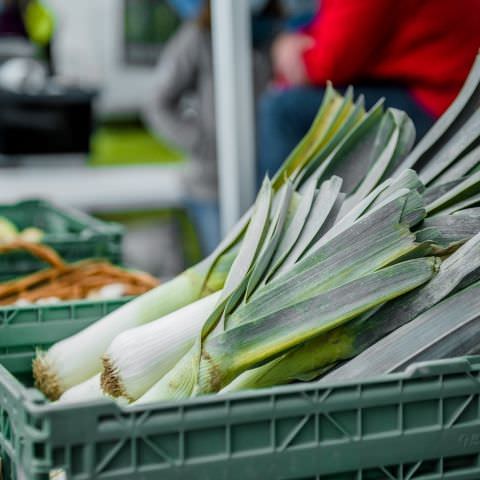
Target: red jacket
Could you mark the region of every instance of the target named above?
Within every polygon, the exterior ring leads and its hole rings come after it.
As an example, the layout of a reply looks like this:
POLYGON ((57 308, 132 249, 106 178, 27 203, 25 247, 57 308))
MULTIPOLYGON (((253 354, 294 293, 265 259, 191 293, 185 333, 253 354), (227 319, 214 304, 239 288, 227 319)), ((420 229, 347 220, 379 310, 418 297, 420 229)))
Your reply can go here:
POLYGON ((438 117, 451 103, 461 88, 480 46, 480 0, 322 0, 318 15, 305 32, 314 37, 315 45, 304 53, 304 60, 309 78, 313 84, 323 85, 330 79, 334 85, 357 84, 370 81, 385 81, 405 85, 419 102, 438 117))

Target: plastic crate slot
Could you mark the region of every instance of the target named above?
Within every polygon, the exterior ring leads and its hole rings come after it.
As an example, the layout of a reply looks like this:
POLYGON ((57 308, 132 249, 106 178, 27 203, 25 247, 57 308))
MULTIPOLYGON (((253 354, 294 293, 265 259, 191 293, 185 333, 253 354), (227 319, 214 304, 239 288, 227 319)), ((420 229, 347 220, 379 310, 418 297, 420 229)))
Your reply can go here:
POLYGON ((25 416, 26 420, 27 423, 29 427, 38 431, 39 432, 46 430, 46 428, 42 417, 36 416, 31 414, 27 412, 25 416))
POLYGON ((114 441, 99 442, 96 444, 95 455, 95 471, 97 475, 108 472, 109 473, 121 470, 130 467, 132 463, 131 446, 131 441, 125 438, 120 440, 114 441))
POLYGON ((0 442, 0 480, 6 480, 10 479, 15 480, 13 471, 13 467, 11 458, 7 452, 3 449, 0 442))
POLYGON ((225 427, 216 427, 212 428, 208 428, 190 431, 185 433, 184 441, 185 443, 184 450, 185 458, 187 462, 201 458, 207 457, 211 459, 220 458, 226 458, 227 455, 225 438, 226 434, 225 427))
POLYGON ((41 443, 37 442, 33 444, 33 453, 36 460, 41 460, 45 459, 46 453, 46 447, 44 443, 41 443))
POLYGON ((362 435, 364 437, 377 436, 380 434, 398 434, 401 430, 401 424, 399 424, 399 405, 385 405, 375 407, 365 408, 361 410, 363 428, 362 435))
POLYGON ((383 472, 388 480, 396 480, 398 479, 400 474, 401 474, 401 466, 386 466, 384 467, 380 467, 378 470, 381 472, 383 472))
POLYGON ((154 466, 158 467, 167 466, 173 466, 178 461, 180 449, 179 446, 179 435, 175 433, 168 434, 163 434, 147 436, 141 436, 137 441, 137 464, 143 466, 154 466))
POLYGON ((276 428, 275 427, 276 438, 275 442, 276 450, 281 452, 286 450, 309 445, 315 445, 317 442, 317 432, 316 417, 313 415, 307 415, 292 418, 280 419, 275 422, 276 428))
POLYGON ((334 441, 353 441, 354 437, 360 433, 356 431, 357 424, 356 419, 356 411, 345 411, 343 412, 337 412, 334 414, 324 413, 320 416, 319 421, 320 443, 326 443, 334 441))
POLYGON ((413 463, 404 465, 402 474, 405 479, 406 480, 411 480, 422 465, 422 461, 420 461, 413 463))
POLYGON ((447 457, 443 459, 443 473, 447 474, 451 472, 458 472, 471 469, 479 466, 479 454, 473 454, 471 455, 467 455, 452 457, 447 457))
POLYGON ((443 403, 444 423, 445 427, 450 428, 455 425, 459 425, 471 423, 477 420, 477 414, 479 406, 479 395, 470 395, 466 397, 454 398, 445 399, 443 403))
MULTIPOLYGON (((317 480, 321 477, 316 476, 314 477, 304 477, 293 479, 296 480, 317 480)), ((278 480, 286 480, 285 477, 282 477, 278 480)))
POLYGON ((439 410, 440 400, 422 400, 424 401, 407 402, 403 404, 403 430, 408 431, 422 429, 439 428, 439 410))
POLYGON ((78 476, 88 476, 87 467, 91 462, 87 453, 91 451, 91 446, 79 445, 75 445, 70 447, 58 447, 53 449, 52 458, 52 462, 55 466, 52 470, 60 472, 62 470, 65 477, 70 478, 78 476))
POLYGON ((91 463, 90 457, 92 456, 92 445, 74 445, 67 451, 70 458, 67 458, 68 462, 65 462, 65 465, 69 465, 72 476, 81 474, 88 475, 87 465, 91 463))
POLYGON ((12 430, 10 418, 8 414, 5 410, 0 408, 0 430, 2 433, 2 437, 0 437, 0 445, 5 445, 8 443, 13 443, 13 430, 12 430))
POLYGON ((270 421, 266 420, 238 425, 231 425, 231 436, 232 454, 233 456, 251 451, 257 453, 274 451, 271 436, 270 421))
POLYGON ((68 449, 65 447, 57 447, 52 449, 52 463, 57 466, 57 469, 63 468, 63 466, 70 462, 71 462, 71 456, 67 454, 68 449))
POLYGON ((0 326, 2 327, 6 326, 12 322, 15 318, 18 312, 18 310, 3 309, 0 309, 0 326))
POLYGON ((15 345, 17 346, 12 346, 0 349, 0 354, 10 355, 14 355, 20 353, 28 353, 34 355, 35 351, 35 349, 30 345, 27 346, 23 345, 15 345))
MULTIPOLYGON (((350 472, 346 473, 329 475, 321 475, 317 478, 320 480, 365 480, 365 477, 361 473, 355 472, 350 472)), ((379 476, 369 478, 369 480, 386 480, 386 479, 383 473, 383 477, 379 476)), ((382 472, 377 472, 377 475, 381 473, 382 472)))
POLYGON ((419 462, 419 466, 415 470, 411 478, 417 480, 433 475, 441 473, 441 465, 440 460, 433 459, 435 460, 426 460, 419 462))

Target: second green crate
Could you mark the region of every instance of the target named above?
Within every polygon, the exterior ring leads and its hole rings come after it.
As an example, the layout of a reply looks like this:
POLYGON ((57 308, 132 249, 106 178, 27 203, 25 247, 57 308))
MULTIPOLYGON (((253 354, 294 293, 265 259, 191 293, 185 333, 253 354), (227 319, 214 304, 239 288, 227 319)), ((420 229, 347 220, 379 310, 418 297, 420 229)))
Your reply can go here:
MULTIPOLYGON (((28 227, 36 227, 46 232, 41 242, 55 249, 62 258, 68 262, 72 262, 87 258, 103 258, 117 264, 122 262, 122 243, 124 231, 123 227, 118 224, 101 221, 76 210, 58 206, 50 202, 42 200, 29 200, 9 205, 0 205, 0 217, 5 217, 21 230, 28 227)), ((27 253, 18 251, 0 255, 0 281, 6 280, 31 273, 47 266, 39 260, 27 253)))

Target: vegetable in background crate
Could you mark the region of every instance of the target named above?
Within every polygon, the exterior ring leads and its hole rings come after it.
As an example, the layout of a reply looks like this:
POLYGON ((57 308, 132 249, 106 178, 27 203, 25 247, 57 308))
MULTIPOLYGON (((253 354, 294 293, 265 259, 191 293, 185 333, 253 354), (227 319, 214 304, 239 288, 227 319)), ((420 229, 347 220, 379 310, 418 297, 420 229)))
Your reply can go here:
POLYGON ((43 230, 35 227, 28 227, 19 232, 18 228, 13 223, 5 217, 0 217, 0 244, 8 244, 15 241, 20 240, 27 242, 37 243, 41 241, 44 235, 43 230))
POLYGON ((137 295, 144 293, 158 285, 158 280, 146 273, 126 270, 102 260, 91 259, 69 264, 64 262, 56 252, 48 246, 16 241, 5 245, 0 245, 0 254, 19 250, 23 250, 51 265, 50 268, 13 280, 0 284, 0 305, 27 305, 31 303, 55 303, 64 300, 72 300, 89 298, 117 298, 122 296, 137 295))

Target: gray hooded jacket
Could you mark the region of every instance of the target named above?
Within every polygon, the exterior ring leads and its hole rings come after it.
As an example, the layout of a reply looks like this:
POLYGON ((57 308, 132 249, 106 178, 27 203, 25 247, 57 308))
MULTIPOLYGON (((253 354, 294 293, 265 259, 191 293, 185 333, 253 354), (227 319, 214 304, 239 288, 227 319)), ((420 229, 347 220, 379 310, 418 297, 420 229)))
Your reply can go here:
MULTIPOLYGON (((179 146, 189 155, 190 159, 185 171, 185 186, 187 195, 193 198, 204 199, 217 198, 217 173, 213 66, 211 37, 209 32, 201 29, 195 22, 189 22, 184 24, 166 46, 153 75, 151 92, 147 95, 143 111, 144 120, 153 133, 179 146), (184 100, 187 96, 191 99, 190 107, 186 107, 184 100)), ((253 57, 255 86, 256 93, 264 89, 267 83, 270 75, 268 56, 256 52, 253 57)))

